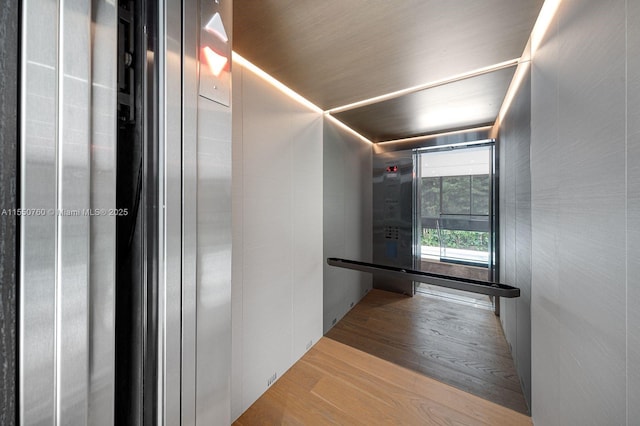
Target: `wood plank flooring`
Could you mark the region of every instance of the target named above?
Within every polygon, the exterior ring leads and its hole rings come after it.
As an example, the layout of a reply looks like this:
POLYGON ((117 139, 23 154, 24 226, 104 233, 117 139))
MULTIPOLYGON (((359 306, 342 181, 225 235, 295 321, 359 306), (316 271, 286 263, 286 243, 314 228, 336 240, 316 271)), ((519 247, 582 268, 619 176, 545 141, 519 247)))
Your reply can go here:
POLYGON ((465 306, 448 301, 417 295, 413 298, 380 290, 373 290, 325 335, 330 338, 392 363, 420 373, 465 391, 522 413, 529 412, 526 404, 508 346, 497 318, 491 311, 465 306))
POLYGON ((233 424, 241 426, 266 425, 322 425, 327 424, 350 425, 468 425, 515 426, 532 424, 529 417, 462 391, 412 371, 325 337, 314 346, 233 424))

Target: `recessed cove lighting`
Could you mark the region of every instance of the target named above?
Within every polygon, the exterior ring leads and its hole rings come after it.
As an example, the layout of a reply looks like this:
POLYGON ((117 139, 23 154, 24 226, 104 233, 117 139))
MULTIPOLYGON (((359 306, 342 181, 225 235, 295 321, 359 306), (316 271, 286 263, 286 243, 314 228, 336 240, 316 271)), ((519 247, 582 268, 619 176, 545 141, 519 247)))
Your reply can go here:
POLYGON ((214 15, 205 26, 204 29, 208 32, 214 35, 227 44, 228 41, 228 37, 223 24, 220 14, 217 11, 214 15))
POLYGON ((407 88, 349 104, 329 109, 328 112, 334 114, 388 100, 436 87, 452 83, 486 74, 506 68, 512 67, 518 65, 519 57, 509 60, 471 71, 446 78, 407 88))
POLYGON ((344 130, 365 142, 372 144, 374 143, 339 120, 334 117, 329 113, 323 110, 282 83, 252 63, 234 51, 232 53, 232 58, 235 63, 250 71, 257 76, 261 78, 287 96, 317 113, 324 114, 325 118, 344 130))
MULTIPOLYGON (((404 138, 400 139, 390 140, 378 142, 376 144, 380 145, 385 144, 406 143, 410 142, 425 141, 445 136, 468 133, 473 132, 479 132, 491 130, 492 126, 489 125, 480 127, 453 131, 427 135, 404 138)), ((484 143, 488 140, 483 140, 478 142, 484 143)), ((467 141, 461 144, 464 145, 469 144, 467 141)), ((436 147, 440 148, 441 146, 436 147)))
POLYGON ((545 0, 530 36, 531 46, 531 56, 533 57, 541 45, 544 37, 551 24, 560 4, 561 0, 545 0))
POLYGON ((317 106, 294 91, 243 57, 234 51, 232 53, 233 61, 252 72, 252 73, 261 78, 286 95, 315 112, 322 113, 324 112, 317 106))
POLYGON ((324 116, 329 120, 339 127, 365 142, 370 143, 368 144, 373 144, 373 142, 359 133, 348 126, 341 121, 336 118, 329 113, 325 112, 324 116))

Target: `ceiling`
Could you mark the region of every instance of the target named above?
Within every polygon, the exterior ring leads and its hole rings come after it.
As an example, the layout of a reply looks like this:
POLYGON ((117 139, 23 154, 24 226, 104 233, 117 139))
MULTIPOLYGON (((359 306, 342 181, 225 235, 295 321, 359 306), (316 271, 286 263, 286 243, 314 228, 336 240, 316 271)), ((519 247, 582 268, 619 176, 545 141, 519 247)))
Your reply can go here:
POLYGON ((234 0, 234 51, 325 111, 336 109, 332 115, 374 143, 473 127, 494 122, 515 71, 515 62, 522 54, 544 0, 234 0), (362 105, 348 105, 365 100, 362 105))

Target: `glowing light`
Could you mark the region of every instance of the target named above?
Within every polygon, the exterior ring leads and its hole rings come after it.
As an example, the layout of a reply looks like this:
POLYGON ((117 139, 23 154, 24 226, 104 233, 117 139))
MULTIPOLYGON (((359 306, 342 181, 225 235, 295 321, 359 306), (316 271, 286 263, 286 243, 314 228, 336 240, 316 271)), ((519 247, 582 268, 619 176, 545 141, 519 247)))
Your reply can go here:
POLYGON ((232 57, 233 61, 244 67, 276 88, 286 95, 315 112, 323 113, 323 110, 297 93, 280 82, 235 52, 232 52, 232 57))
POLYGON ((208 65, 211 71, 214 76, 219 77, 219 76, 225 67, 229 59, 225 56, 220 55, 211 49, 210 47, 206 46, 203 50, 208 65))
MULTIPOLYGON (((484 126, 475 128, 456 131, 445 132, 436 134, 425 135, 393 140, 390 140, 376 143, 379 145, 384 144, 413 142, 425 140, 434 139, 440 137, 452 135, 457 134, 461 134, 473 132, 479 132, 489 130, 493 127, 491 126, 484 126)), ((466 146, 470 142, 465 142, 461 144, 466 146)))
POLYGON ((491 133, 491 137, 497 137, 497 133, 501 124, 513 101, 528 71, 530 65, 530 61, 523 61, 517 67, 512 80, 506 93, 491 133))
POLYGON ((328 112, 337 113, 376 103, 392 99, 420 91, 436 87, 474 77, 489 73, 495 71, 514 66, 518 63, 519 59, 515 58, 510 60, 495 64, 468 72, 456 75, 443 79, 434 81, 400 90, 371 98, 345 105, 329 109, 328 112))
POLYGON ((368 139, 357 132, 333 116, 328 112, 325 112, 325 117, 341 128, 365 142, 370 143, 368 144, 373 144, 373 142, 368 139))
POLYGON ((533 59, 536 52, 540 46, 544 37, 550 26, 562 0, 545 0, 535 24, 524 52, 516 70, 513 78, 505 96, 491 133, 491 137, 497 137, 501 124, 513 101, 527 73, 530 66, 530 60, 533 59))
POLYGON ((561 2, 561 0, 545 0, 535 24, 534 25, 530 38, 531 44, 531 56, 532 58, 540 46, 543 39, 556 13, 561 2))
POLYGON ((217 11, 209 21, 204 28, 206 31, 216 36, 221 40, 226 43, 228 42, 228 37, 223 24, 221 17, 217 11))

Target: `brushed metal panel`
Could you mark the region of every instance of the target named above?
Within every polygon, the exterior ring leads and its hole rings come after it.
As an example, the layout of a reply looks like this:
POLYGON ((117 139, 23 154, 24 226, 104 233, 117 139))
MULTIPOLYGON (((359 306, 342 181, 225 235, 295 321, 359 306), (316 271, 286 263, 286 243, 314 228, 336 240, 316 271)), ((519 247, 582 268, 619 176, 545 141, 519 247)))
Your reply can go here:
MULTIPOLYGON (((373 229, 372 250, 373 263, 384 265, 413 269, 413 151, 397 151, 377 154, 373 156, 372 179, 373 185, 372 231, 373 229), (388 167, 397 167, 397 171, 392 173, 386 171, 388 167)), ((402 293, 413 296, 413 282, 409 280, 373 276, 373 287, 402 293)))
POLYGON ((83 0, 68 0, 59 5, 60 14, 58 92, 58 170, 57 195, 58 199, 57 234, 56 333, 56 423, 61 424, 80 424, 86 421, 88 414, 87 408, 89 312, 89 294, 87 284, 89 280, 89 216, 74 213, 89 208, 90 149, 91 55, 91 13, 90 2, 83 0))
MULTIPOLYGON (((198 114, 197 131, 197 199, 196 324, 196 424, 206 425, 215 424, 229 424, 231 420, 231 295, 232 239, 231 228, 232 128, 231 109, 200 96, 197 101, 198 114)), ((232 6, 231 1, 222 1, 218 9, 226 26, 228 36, 232 34, 231 22, 232 6)), ((233 42, 229 37, 229 46, 233 42)))
POLYGON ((46 217, 23 221, 21 231, 22 263, 21 374, 21 423, 83 424, 96 417, 107 424, 113 411, 113 232, 114 218, 107 215, 90 218, 88 208, 113 208, 115 160, 113 151, 115 144, 115 12, 113 6, 85 0, 71 0, 60 3, 36 1, 26 3, 23 25, 23 136, 21 198, 23 207, 47 206, 46 217), (92 255, 103 261, 90 276, 90 264, 92 255), (92 33, 93 18, 101 26, 92 33), (94 244, 90 244, 91 231, 96 239, 94 244))
POLYGON ((543 0, 500 0, 443 2, 435 0, 411 0, 399 2, 368 2, 331 0, 319 2, 310 0, 295 3, 279 0, 237 1, 234 8, 236 39, 234 50, 323 109, 327 109, 360 100, 433 81, 521 56, 543 0))
POLYGON ((192 425, 196 423, 196 346, 197 342, 196 335, 197 320, 196 315, 197 293, 196 288, 197 248, 197 191, 198 187, 197 164, 198 98, 198 51, 199 13, 197 2, 183 2, 182 40, 183 44, 183 77, 182 88, 183 92, 182 119, 182 302, 182 345, 181 411, 181 424, 192 425))
POLYGON ((640 41, 640 2, 627 2, 627 112, 627 292, 627 338, 628 342, 627 365, 627 381, 628 385, 627 400, 627 420, 628 424, 640 417, 640 288, 637 281, 640 276, 640 41))
POLYGON ((159 63, 160 71, 160 120, 159 124, 160 154, 160 202, 164 208, 160 210, 160 237, 158 310, 159 314, 158 337, 158 355, 159 367, 158 372, 159 406, 162 422, 166 424, 179 424, 181 419, 181 326, 182 314, 181 310, 182 294, 182 4, 181 0, 166 0, 162 3, 159 29, 160 47, 159 63))
POLYGON ((231 14, 224 11, 228 3, 220 4, 219 0, 213 2, 201 1, 200 6, 200 28, 199 51, 200 64, 199 83, 198 87, 200 96, 220 103, 226 106, 230 106, 231 93, 231 14), (215 66, 214 61, 222 61, 224 57, 224 62, 215 66), (222 66, 216 74, 215 67, 222 66), (217 58, 213 61, 209 56, 217 58))
POLYGON ((532 247, 533 415, 535 424, 622 424, 626 423, 625 332, 625 264, 624 256, 620 256, 621 242, 625 240, 625 30, 625 2, 592 2, 563 2, 552 26, 552 35, 535 57, 532 78, 532 137, 531 160, 532 188, 532 247), (550 46, 556 53, 544 52, 550 46))
POLYGON ((197 250, 197 365, 196 424, 230 424, 231 312, 231 121, 231 112, 229 108, 199 96, 198 103, 198 139, 197 250))
POLYGON ((373 142, 379 142, 464 128, 475 127, 493 123, 497 116, 507 90, 514 74, 514 66, 467 79, 431 88, 389 100, 334 114, 340 120, 373 142))
POLYGON ((21 424, 54 424, 55 402, 55 330, 56 270, 56 191, 57 173, 56 166, 57 76, 58 72, 57 53, 58 12, 56 2, 51 0, 32 0, 23 2, 22 8, 21 67, 21 103, 20 125, 21 131, 20 174, 20 206, 27 209, 45 209, 49 214, 42 216, 27 216, 20 219, 20 277, 19 292, 20 296, 19 319, 19 416, 21 424))
MULTIPOLYGON (((88 423, 94 425, 113 425, 114 409, 114 376, 115 350, 114 346, 115 332, 114 328, 115 314, 115 216, 91 216, 90 221, 89 282, 89 346, 88 423)), ((91 103, 91 124, 90 203, 92 210, 111 209, 116 206, 116 158, 117 64, 115 60, 117 53, 117 13, 115 5, 105 0, 92 0, 94 22, 91 43, 92 54, 91 75, 92 82, 91 103)))

